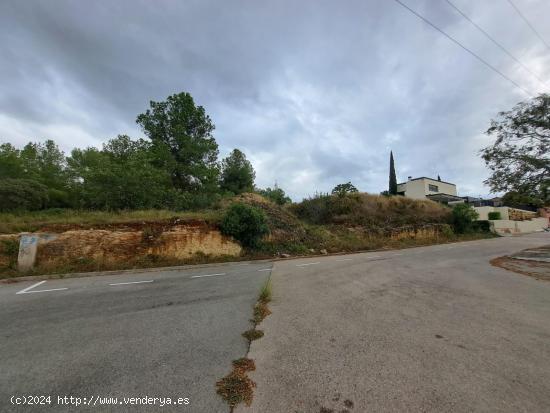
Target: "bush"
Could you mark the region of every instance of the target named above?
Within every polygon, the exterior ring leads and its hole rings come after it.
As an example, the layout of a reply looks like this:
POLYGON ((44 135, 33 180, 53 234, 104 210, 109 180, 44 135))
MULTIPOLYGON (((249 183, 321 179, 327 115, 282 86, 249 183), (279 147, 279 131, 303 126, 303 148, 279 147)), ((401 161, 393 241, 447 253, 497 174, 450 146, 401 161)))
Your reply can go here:
POLYGON ((491 230, 491 226, 489 221, 487 220, 478 220, 480 221, 475 221, 473 225, 473 229, 478 232, 490 232, 491 230))
POLYGON ((235 203, 229 207, 222 221, 221 226, 222 233, 233 237, 239 241, 243 246, 252 248, 257 246, 260 239, 269 232, 265 215, 262 211, 254 207, 240 203, 235 203))
POLYGON ((394 228, 402 226, 431 224, 448 222, 450 218, 450 209, 432 201, 417 200, 401 196, 387 196, 371 195, 364 193, 350 193, 341 197, 336 195, 320 194, 308 199, 304 199, 302 202, 290 205, 289 209, 298 217, 312 224, 323 225, 329 224, 355 226, 361 226, 373 229, 382 228, 394 228))
POLYGON ((464 233, 471 232, 474 228, 474 224, 475 220, 480 216, 470 205, 464 203, 455 205, 452 210, 451 222, 456 233, 464 233))
POLYGON ((501 218, 501 213, 497 211, 493 211, 495 212, 489 212, 488 215, 488 220, 500 220, 501 218))
POLYGON ((48 191, 47 187, 33 180, 25 179, 3 179, 0 183, 0 211, 27 210, 36 210, 43 209, 48 202, 48 191))

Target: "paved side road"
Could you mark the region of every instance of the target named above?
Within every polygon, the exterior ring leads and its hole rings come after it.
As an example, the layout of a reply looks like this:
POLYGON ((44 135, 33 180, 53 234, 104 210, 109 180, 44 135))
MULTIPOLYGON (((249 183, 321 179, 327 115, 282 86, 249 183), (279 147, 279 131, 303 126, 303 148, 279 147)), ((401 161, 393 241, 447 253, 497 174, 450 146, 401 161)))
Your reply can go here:
POLYGON ((0 284, 0 411, 105 412, 229 412, 228 407, 216 393, 215 383, 231 370, 231 361, 247 354, 247 342, 240 334, 250 327, 252 308, 262 285, 270 274, 271 262, 221 265, 182 271, 156 272, 47 281, 42 283, 28 282, 13 284, 0 284), (57 404, 57 396, 71 396, 102 403, 94 398, 118 397, 117 405, 89 407, 57 404), (126 405, 122 397, 187 399, 190 404, 160 407, 159 403, 142 407, 126 405), (11 396, 50 395, 52 404, 39 406, 14 406, 9 402, 11 396))
POLYGON ((275 263, 272 277, 274 298, 271 304, 272 315, 262 322, 265 337, 253 343, 249 357, 255 359, 257 369, 250 377, 258 383, 252 408, 238 407, 238 413, 451 412, 550 412, 550 283, 489 266, 491 258, 528 248, 550 243, 550 233, 522 237, 504 238, 379 253, 358 254, 342 257, 328 257, 275 263))

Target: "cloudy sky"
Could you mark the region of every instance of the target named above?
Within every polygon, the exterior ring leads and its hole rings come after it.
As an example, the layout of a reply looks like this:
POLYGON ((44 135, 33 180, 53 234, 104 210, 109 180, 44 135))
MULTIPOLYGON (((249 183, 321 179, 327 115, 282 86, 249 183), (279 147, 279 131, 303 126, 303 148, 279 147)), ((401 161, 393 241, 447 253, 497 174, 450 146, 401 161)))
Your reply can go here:
MULTIPOLYGON (((0 141, 21 146, 27 142, 54 139, 67 154, 74 147, 98 146, 121 132, 137 138, 144 136, 134 122, 137 115, 146 109, 150 100, 161 100, 171 94, 187 90, 207 110, 216 125, 215 135, 223 156, 236 146, 248 154, 257 172, 257 185, 264 187, 276 182, 296 200, 319 191, 328 191, 337 183, 352 181, 360 190, 377 193, 387 188, 389 150, 394 150, 399 181, 411 176, 438 176, 457 184, 461 195, 488 194, 481 181, 489 174, 476 153, 492 141, 484 133, 494 115, 529 97, 394 1, 388 0, 307 1, 109 0, 80 1, 44 0, 1 0, 0 13, 0 141)), ((451 0, 543 80, 549 80, 550 50, 518 15, 507 0, 451 0)), ((494 45, 443 0, 402 0, 533 94, 549 89, 494 45)), ((550 43, 549 0, 512 0, 542 37, 550 43)))

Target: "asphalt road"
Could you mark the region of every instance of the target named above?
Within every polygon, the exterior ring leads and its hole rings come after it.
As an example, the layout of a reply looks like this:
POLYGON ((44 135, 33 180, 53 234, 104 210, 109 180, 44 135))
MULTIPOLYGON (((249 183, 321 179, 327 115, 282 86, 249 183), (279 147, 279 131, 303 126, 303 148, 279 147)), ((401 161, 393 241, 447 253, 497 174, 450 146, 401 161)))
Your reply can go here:
POLYGON ((252 408, 238 407, 238 413, 449 412, 550 412, 550 283, 488 265, 491 258, 528 248, 550 243, 550 234, 535 234, 529 236, 505 238, 392 251, 276 262, 272 275, 274 297, 270 307, 273 313, 260 325, 266 336, 252 344, 249 356, 256 361, 256 370, 250 376, 257 384, 252 408))
POLYGON ((183 271, 149 272, 48 281, 37 285, 35 281, 0 285, 0 411, 41 411, 64 412, 88 411, 109 412, 152 411, 173 412, 229 412, 228 407, 215 392, 215 382, 231 370, 231 361, 246 354, 247 342, 240 334, 249 328, 252 309, 262 285, 270 274, 271 263, 259 262, 210 266, 183 271), (15 406, 10 403, 11 396, 44 396, 51 395, 51 405, 15 406), (122 397, 159 397, 156 405, 137 406, 126 405, 122 397), (80 402, 96 403, 95 408, 58 403, 58 396, 80 397, 80 402), (98 398, 118 397, 117 406, 101 405, 98 398), (182 404, 160 407, 161 399, 167 397, 182 404))

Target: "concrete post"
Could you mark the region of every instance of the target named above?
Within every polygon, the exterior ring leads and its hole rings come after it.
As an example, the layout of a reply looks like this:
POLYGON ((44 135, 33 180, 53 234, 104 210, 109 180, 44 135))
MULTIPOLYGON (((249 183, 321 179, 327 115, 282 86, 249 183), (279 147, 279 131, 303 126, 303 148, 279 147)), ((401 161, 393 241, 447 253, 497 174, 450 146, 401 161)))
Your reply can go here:
POLYGON ((22 233, 20 237, 20 241, 18 259, 18 271, 24 272, 33 269, 36 258, 37 247, 39 238, 38 234, 26 233, 22 233))

